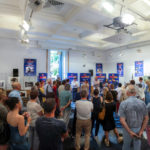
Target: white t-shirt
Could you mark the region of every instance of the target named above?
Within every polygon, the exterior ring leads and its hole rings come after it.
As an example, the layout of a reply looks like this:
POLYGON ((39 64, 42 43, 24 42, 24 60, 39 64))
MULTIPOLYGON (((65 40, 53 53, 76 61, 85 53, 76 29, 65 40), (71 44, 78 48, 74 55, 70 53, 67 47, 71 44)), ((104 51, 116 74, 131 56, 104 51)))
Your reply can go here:
POLYGON ((73 88, 78 88, 78 81, 72 81, 71 86, 73 88))
POLYGON ((117 93, 118 91, 117 100, 120 101, 121 96, 122 92, 122 88, 121 87, 117 87, 119 88, 116 88, 117 93))
POLYGON ((40 117, 38 113, 42 111, 42 108, 38 103, 29 101, 27 104, 27 112, 31 113, 30 114, 31 120, 32 118, 30 126, 35 127, 35 123, 38 117, 40 117))
POLYGON ((99 80, 95 81, 97 80, 94 80, 93 85, 94 89, 99 89, 100 84, 99 80))
POLYGON ((93 109, 93 103, 87 100, 80 100, 76 102, 76 107, 77 115, 77 119, 86 120, 90 119, 91 117, 91 113, 93 109))

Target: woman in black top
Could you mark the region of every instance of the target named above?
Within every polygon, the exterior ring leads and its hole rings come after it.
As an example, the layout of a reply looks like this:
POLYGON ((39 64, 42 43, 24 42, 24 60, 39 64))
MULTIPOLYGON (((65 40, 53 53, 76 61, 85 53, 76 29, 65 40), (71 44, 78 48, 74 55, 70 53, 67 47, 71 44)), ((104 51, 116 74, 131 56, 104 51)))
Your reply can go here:
POLYGON ((122 143, 123 138, 121 137, 120 137, 115 125, 115 121, 113 115, 114 111, 115 113, 116 107, 116 106, 113 100, 113 97, 111 92, 107 92, 106 96, 105 105, 106 112, 105 113, 105 117, 103 121, 103 128, 105 132, 105 144, 106 146, 110 146, 109 139, 109 132, 110 130, 114 130, 114 132, 116 135, 118 139, 119 144, 121 141, 122 143))
POLYGON ((95 137, 97 139, 98 132, 99 130, 99 126, 101 122, 98 118, 98 113, 101 111, 102 105, 103 100, 102 97, 99 97, 99 91, 100 90, 96 89, 94 91, 94 96, 92 100, 94 108, 92 114, 92 130, 94 126, 94 122, 96 121, 95 137))

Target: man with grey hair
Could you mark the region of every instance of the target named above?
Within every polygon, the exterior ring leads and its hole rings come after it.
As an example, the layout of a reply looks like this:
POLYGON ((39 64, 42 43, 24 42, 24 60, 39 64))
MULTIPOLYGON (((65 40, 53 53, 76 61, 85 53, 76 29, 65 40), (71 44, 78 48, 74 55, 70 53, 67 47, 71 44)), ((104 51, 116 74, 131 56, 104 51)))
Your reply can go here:
POLYGON ((8 97, 17 97, 21 103, 23 107, 23 102, 20 94, 21 86, 22 85, 18 82, 14 82, 12 85, 13 90, 9 93, 8 97))
POLYGON ((59 96, 60 104, 60 108, 63 113, 63 119, 67 126, 68 126, 69 121, 70 117, 71 107, 70 106, 72 99, 72 94, 70 89, 70 85, 68 84, 65 85, 65 90, 61 91, 60 95, 59 96))
POLYGON ((49 95, 53 92, 52 79, 50 77, 48 80, 47 78, 47 83, 44 87, 44 91, 47 98, 51 97, 49 95))
POLYGON ((141 148, 141 141, 140 139, 147 125, 148 121, 148 112, 145 103, 141 100, 136 98, 136 90, 134 85, 129 85, 127 88, 127 94, 128 98, 124 101, 121 104, 119 110, 120 117, 120 121, 124 128, 123 129, 123 135, 124 139, 123 148, 122 150, 130 150, 131 141, 133 141, 134 150, 140 150, 141 148))

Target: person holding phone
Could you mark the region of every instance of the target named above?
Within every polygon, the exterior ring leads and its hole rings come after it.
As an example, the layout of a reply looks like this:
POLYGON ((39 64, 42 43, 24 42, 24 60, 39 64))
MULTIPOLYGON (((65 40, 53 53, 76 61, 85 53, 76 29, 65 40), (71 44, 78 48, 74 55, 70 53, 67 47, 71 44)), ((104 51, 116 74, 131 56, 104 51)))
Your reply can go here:
POLYGON ((6 105, 8 106, 9 110, 7 117, 7 121, 10 129, 10 149, 13 150, 29 150, 29 145, 26 139, 26 134, 28 130, 31 120, 31 118, 27 112, 26 112, 22 115, 19 114, 19 113, 21 109, 22 108, 21 103, 18 98, 14 97, 10 97, 12 98, 8 98, 8 100, 6 100, 6 105), (27 119, 27 123, 25 125, 25 118, 27 119))

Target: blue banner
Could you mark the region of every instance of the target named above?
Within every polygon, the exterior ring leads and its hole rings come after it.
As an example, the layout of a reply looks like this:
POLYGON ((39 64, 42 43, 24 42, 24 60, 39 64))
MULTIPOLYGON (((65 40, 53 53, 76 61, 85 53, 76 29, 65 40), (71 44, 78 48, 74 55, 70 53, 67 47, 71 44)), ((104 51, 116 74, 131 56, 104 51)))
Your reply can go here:
POLYGON ((103 73, 103 64, 101 63, 96 63, 96 73, 103 73))
POLYGON ((135 61, 135 77, 140 77, 144 76, 144 66, 143 61, 135 61))
POLYGON ((119 77, 123 77, 124 75, 124 64, 122 63, 117 63, 117 72, 119 76, 119 77))
POLYGON ((114 84, 119 83, 119 75, 116 73, 110 73, 108 79, 109 77, 109 83, 113 83, 114 84))
POLYGON ((24 76, 36 76, 36 59, 24 59, 24 76))
POLYGON ((99 81, 100 79, 100 82, 104 83, 106 80, 106 73, 96 73, 96 75, 98 79, 99 81))
POLYGON ((39 82, 43 81, 46 82, 47 78, 47 73, 39 73, 38 80, 39 82))
POLYGON ((89 85, 89 95, 91 91, 91 74, 89 73, 80 73, 80 86, 85 82, 83 81, 88 81, 89 85))
POLYGON ((69 73, 68 72, 67 77, 69 79, 70 85, 75 78, 76 78, 78 82, 78 74, 76 73, 69 73))

